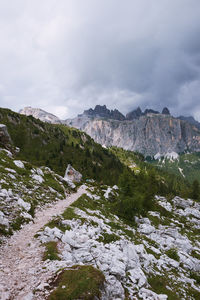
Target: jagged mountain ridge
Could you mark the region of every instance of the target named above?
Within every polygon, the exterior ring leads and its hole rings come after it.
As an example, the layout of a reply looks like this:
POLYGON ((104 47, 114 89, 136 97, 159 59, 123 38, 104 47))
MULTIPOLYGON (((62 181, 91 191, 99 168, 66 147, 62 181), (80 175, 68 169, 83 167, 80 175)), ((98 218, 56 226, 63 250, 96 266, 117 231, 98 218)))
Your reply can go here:
MULTIPOLYGON (((140 107, 128 113, 127 113, 125 117, 118 109, 110 110, 105 106, 107 105, 96 105, 94 109, 90 108, 90 109, 84 111, 83 114, 79 114, 78 117, 84 117, 82 116, 93 117, 99 117, 109 119, 118 120, 120 121, 137 119, 141 116, 146 115, 150 113, 159 114, 159 111, 156 111, 152 109, 146 109, 143 113, 140 107)), ((41 109, 37 108, 32 108, 31 106, 27 106, 22 109, 19 110, 19 113, 28 116, 32 115, 34 117, 41 120, 41 121, 51 123, 62 123, 66 121, 62 120, 61 120, 56 116, 41 109)), ((168 108, 164 107, 161 114, 165 114, 170 115, 168 108)))
MULTIPOLYGON (((80 129, 88 134, 97 142, 108 147, 113 146, 121 147, 127 150, 137 151, 147 156, 164 155, 167 153, 175 152, 179 153, 188 152, 196 152, 200 151, 200 132, 198 126, 194 122, 191 122, 191 118, 176 118, 170 115, 168 108, 163 108, 162 113, 151 109, 147 109, 143 112, 139 107, 126 115, 126 117, 117 110, 110 110, 104 105, 102 106, 98 105, 93 109, 86 110, 75 118, 61 121, 64 124, 80 129)), ((36 117, 40 118, 39 113, 36 117)), ((44 118, 40 119, 44 121, 44 118)))

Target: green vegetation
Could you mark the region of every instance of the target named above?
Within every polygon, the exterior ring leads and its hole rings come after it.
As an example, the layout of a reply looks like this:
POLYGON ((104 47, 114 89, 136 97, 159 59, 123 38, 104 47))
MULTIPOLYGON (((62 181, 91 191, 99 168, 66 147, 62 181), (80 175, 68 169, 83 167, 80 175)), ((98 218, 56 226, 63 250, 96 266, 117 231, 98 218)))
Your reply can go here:
POLYGON ((168 277, 166 276, 157 276, 159 275, 153 276, 153 275, 147 279, 152 288, 154 292, 156 292, 158 294, 165 294, 167 295, 169 300, 179 300, 182 298, 180 297, 179 297, 175 291, 172 291, 166 287, 169 286, 170 286, 170 281, 168 277))
POLYGON ((67 220, 77 219, 78 217, 78 215, 74 212, 74 208, 72 207, 68 207, 64 212, 62 215, 63 218, 67 220))
POLYGON ((199 261, 200 259, 200 254, 198 253, 194 250, 193 251, 192 249, 191 254, 193 257, 198 259, 199 261))
POLYGON ((111 243, 116 241, 120 239, 120 237, 115 234, 109 234, 105 232, 101 234, 101 235, 97 241, 102 242, 105 244, 111 243))
POLYGON ((149 161, 152 165, 156 166, 170 174, 174 174, 180 177, 184 178, 183 174, 187 180, 191 183, 195 180, 196 180, 200 181, 200 152, 198 152, 194 153, 180 154, 178 159, 174 160, 163 158, 159 161, 159 160, 150 159, 149 161))
POLYGON ((1 235, 8 236, 12 234, 12 232, 11 228, 7 229, 7 227, 1 224, 0 225, 0 237, 1 235))
POLYGON ((171 195, 178 195, 184 198, 189 197, 191 193, 191 185, 184 177, 180 175, 180 172, 174 174, 174 173, 162 168, 161 169, 162 165, 156 165, 158 161, 152 160, 146 162, 144 156, 141 154, 115 147, 110 147, 110 151, 117 156, 122 163, 126 165, 129 169, 134 171, 135 175, 141 178, 145 175, 149 175, 153 174, 153 180, 156 181, 156 188, 160 195, 166 196, 171 194, 171 195), (138 175, 142 175, 141 177, 138 175))
POLYGON ((11 225, 11 228, 14 230, 19 230, 21 229, 21 225, 24 223, 26 223, 29 221, 27 220, 23 217, 21 216, 20 216, 16 217, 16 218, 11 225))
POLYGON ((194 279, 198 285, 199 283, 200 285, 200 273, 196 272, 190 272, 190 278, 194 279))
POLYGON ((154 199, 155 195, 161 193, 163 190, 163 183, 156 177, 156 173, 154 169, 152 169, 147 173, 141 171, 138 175, 131 174, 130 170, 126 169, 121 175, 119 181, 119 199, 116 205, 116 211, 119 216, 127 219, 134 222, 134 217, 139 214, 146 215, 148 211, 154 209, 154 204, 155 206, 154 199))
POLYGON ((46 224, 46 226, 50 227, 48 228, 52 228, 56 227, 62 231, 62 232, 66 232, 64 231, 68 229, 69 231, 70 229, 69 224, 66 228, 66 225, 63 225, 62 222, 62 218, 59 216, 56 217, 51 220, 51 221, 46 224))
POLYGON ((18 159, 26 160, 37 166, 45 166, 49 167, 57 173, 63 176, 68 163, 72 165, 76 169, 83 174, 84 179, 92 178, 98 181, 102 181, 107 184, 115 184, 118 180, 120 174, 124 168, 116 156, 106 149, 102 148, 99 144, 95 143, 88 135, 76 129, 63 125, 54 125, 42 122, 39 120, 31 116, 28 117, 11 111, 11 110, 0 108, 0 122, 6 125, 15 147, 19 147, 20 151, 17 155, 18 159), (109 169, 109 177, 107 171, 109 169))
POLYGON ((56 280, 53 284, 56 288, 50 295, 47 300, 66 300, 81 299, 88 300, 99 299, 101 295, 100 289, 103 285, 105 278, 102 272, 98 270, 91 266, 74 266, 67 270, 62 271, 58 276, 56 280))
POLYGON ((170 249, 165 252, 168 257, 177 261, 181 260, 180 259, 176 249, 170 248, 172 249, 170 249))
POLYGON ((58 255, 59 251, 58 253, 57 242, 53 241, 51 241, 44 244, 44 245, 46 249, 43 255, 43 260, 48 260, 46 259, 53 260, 60 260, 59 256, 58 255))
POLYGON ((200 201, 200 185, 198 181, 196 180, 194 180, 192 184, 191 195, 191 197, 192 199, 200 201))
POLYGON ((45 184, 49 186, 51 186, 51 188, 52 188, 56 191, 64 196, 64 190, 60 183, 58 182, 52 174, 48 173, 49 174, 45 174, 45 184))

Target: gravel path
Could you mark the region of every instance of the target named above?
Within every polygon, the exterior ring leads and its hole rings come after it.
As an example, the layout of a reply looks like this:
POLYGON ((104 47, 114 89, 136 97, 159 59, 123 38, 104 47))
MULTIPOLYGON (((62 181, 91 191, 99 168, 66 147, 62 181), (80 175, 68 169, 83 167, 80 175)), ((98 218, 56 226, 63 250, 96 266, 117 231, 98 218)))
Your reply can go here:
POLYGON ((31 291, 40 285, 46 283, 48 279, 52 276, 52 273, 44 268, 42 268, 44 263, 42 260, 42 256, 44 249, 38 240, 33 237, 54 215, 61 214, 66 208, 80 197, 86 191, 86 186, 82 185, 78 190, 77 193, 70 195, 64 200, 60 200, 54 205, 37 212, 33 223, 27 224, 19 231, 15 233, 12 237, 8 239, 7 243, 0 248, 0 300, 21 300, 44 299, 42 296, 38 298, 33 297, 31 291))

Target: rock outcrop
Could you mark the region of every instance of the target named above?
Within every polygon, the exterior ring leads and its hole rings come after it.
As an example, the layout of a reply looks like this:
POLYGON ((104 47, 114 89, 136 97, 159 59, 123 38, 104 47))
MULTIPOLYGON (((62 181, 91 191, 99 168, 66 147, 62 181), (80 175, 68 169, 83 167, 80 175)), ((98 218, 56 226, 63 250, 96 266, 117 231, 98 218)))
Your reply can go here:
POLYGON ((166 107, 164 107, 162 111, 162 114, 166 115, 170 115, 170 112, 168 108, 166 107))
POLYGON ((50 123, 54 124, 57 123, 61 123, 61 120, 57 117, 56 116, 41 109, 35 108, 33 108, 29 106, 30 107, 26 107, 20 110, 19 113, 28 116, 32 116, 36 118, 36 119, 40 119, 41 121, 50 123))
POLYGON ((70 186, 73 188, 75 188, 75 184, 73 183, 79 183, 82 179, 82 174, 77 171, 69 164, 68 164, 65 174, 64 179, 69 185, 70 186))
POLYGON ((0 148, 4 148, 8 150, 11 150, 12 148, 12 141, 10 136, 7 130, 7 126, 3 124, 0 124, 0 148))
POLYGON ((129 120, 138 119, 141 115, 142 117, 142 113, 143 114, 141 109, 139 106, 137 109, 132 111, 126 115, 126 119, 129 120))
POLYGON ((107 109, 106 105, 100 106, 102 105, 95 105, 97 106, 93 109, 85 110, 83 114, 87 116, 94 117, 100 117, 104 118, 117 120, 121 121, 125 120, 125 116, 116 109, 115 110, 111 110, 107 109))

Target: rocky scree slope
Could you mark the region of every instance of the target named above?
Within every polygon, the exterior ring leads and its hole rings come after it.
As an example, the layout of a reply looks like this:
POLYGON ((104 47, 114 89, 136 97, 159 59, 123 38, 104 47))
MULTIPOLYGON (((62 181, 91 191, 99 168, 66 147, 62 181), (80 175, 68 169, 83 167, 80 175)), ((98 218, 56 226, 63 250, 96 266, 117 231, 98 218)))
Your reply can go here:
POLYGON ((0 149, 0 242, 6 239, 4 237, 11 235, 15 230, 19 230, 23 224, 32 221, 36 210, 46 205, 55 203, 59 200, 65 199, 67 193, 68 193, 72 190, 66 181, 60 176, 47 167, 36 167, 25 161, 18 160, 11 152, 5 149, 0 149))
MULTIPOLYGON (((94 183, 89 185, 86 193, 61 215, 45 226, 43 230, 39 231, 37 239, 46 244, 53 243, 56 247, 56 255, 49 260, 47 255, 46 267, 56 272, 60 270, 67 272, 76 266, 92 266, 102 272, 105 277, 104 285, 100 289, 101 295, 98 299, 139 299, 158 300, 199 299, 200 293, 200 242, 199 238, 200 222, 200 204, 189 199, 185 200, 178 197, 168 200, 163 197, 156 196, 156 207, 153 211, 149 211, 145 218, 135 217, 135 224, 127 223, 111 212, 112 204, 118 193, 117 186, 112 187, 98 186, 94 183)), ((55 295, 70 295, 69 291, 71 286, 70 280, 66 278, 60 286, 57 280, 53 279, 47 282, 50 295, 48 299, 58 299, 55 295)), ((48 292, 45 288, 43 293, 48 292)))
POLYGON ((33 299, 33 294, 32 291, 37 290, 37 295, 34 299, 41 299, 39 292, 44 287, 47 280, 55 276, 54 270, 47 270, 44 265, 43 258, 44 247, 34 237, 38 230, 44 226, 46 222, 50 221, 52 217, 58 213, 60 214, 85 191, 85 186, 80 186, 76 193, 70 194, 64 200, 60 200, 44 208, 37 211, 33 221, 26 225, 19 231, 14 233, 14 235, 9 239, 6 242, 0 249, 0 292, 1 300, 15 299, 16 300, 29 300, 33 299))

